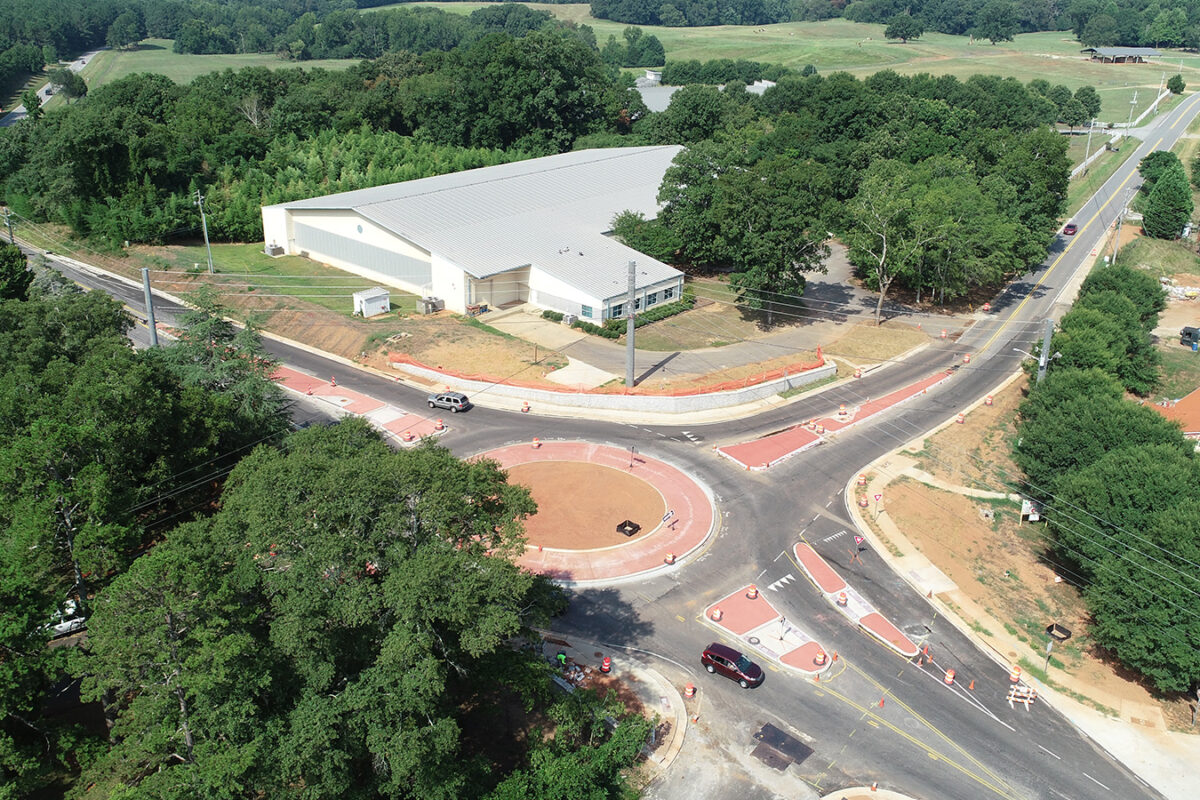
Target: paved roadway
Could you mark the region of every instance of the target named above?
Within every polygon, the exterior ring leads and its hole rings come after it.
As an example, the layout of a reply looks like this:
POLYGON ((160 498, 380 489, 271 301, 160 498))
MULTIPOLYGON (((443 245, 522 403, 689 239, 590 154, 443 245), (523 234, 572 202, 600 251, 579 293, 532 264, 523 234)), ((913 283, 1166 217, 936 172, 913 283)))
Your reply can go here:
MULTIPOLYGON (((1144 144, 1075 218, 1081 229, 1073 238, 1058 237, 1046 265, 1007 288, 958 342, 941 342, 862 379, 751 418, 685 428, 546 418, 478 408, 456 420, 457 431, 442 441, 461 455, 533 438, 579 438, 630 447, 682 466, 714 491, 723 520, 721 532, 702 557, 673 574, 617 588, 579 589, 559 628, 578 638, 657 653, 657 665, 674 677, 696 676, 707 711, 695 738, 713 743, 730 763, 710 765, 711 786, 689 760, 689 744, 668 781, 650 790, 656 797, 693 797, 700 786, 707 797, 774 797, 769 768, 747 769, 745 754, 755 743, 751 735, 767 722, 791 731, 814 751, 788 771, 823 792, 873 781, 920 798, 1158 798, 1156 793, 1076 731, 1067 720, 1044 704, 1014 711, 1004 702, 1008 671, 978 649, 970 638, 938 618, 929 604, 870 552, 850 564, 845 530, 852 530, 841 495, 846 482, 869 462, 931 429, 1007 377, 1039 336, 1042 318, 1060 315, 1070 302, 1060 296, 1139 183, 1135 165, 1149 150, 1170 148, 1200 107, 1200 95, 1193 95, 1143 133, 1144 144), (752 580, 763 587, 790 574, 797 578, 769 596, 787 617, 841 656, 834 680, 817 684, 774 671, 762 687, 749 692, 699 673, 699 650, 718 635, 700 616, 706 603, 752 580), (712 446, 751 438, 885 393, 956 364, 957 375, 935 393, 917 399, 762 473, 743 472, 712 454, 712 446), (854 631, 808 584, 786 554, 802 533, 858 590, 915 639, 930 646, 940 665, 957 669, 960 684, 976 679, 974 693, 945 688, 940 673, 920 669, 854 631)), ((420 414, 424 393, 375 375, 358 372, 306 351, 271 342, 268 349, 283 362, 318 375, 337 374, 338 383, 420 414)), ((115 280, 101 285, 136 309, 141 307, 141 292, 115 280)), ((65 269, 82 282, 97 286, 96 277, 65 269)), ((170 310, 161 306, 158 319, 170 321, 170 310)))
MULTIPOLYGON (((28 115, 27 110, 23 104, 18 104, 7 113, 0 116, 0 127, 9 127, 28 115)), ((93 50, 83 54, 74 60, 63 65, 74 72, 81 72, 87 61, 99 52, 99 50, 93 50)), ((36 91, 41 104, 47 102, 51 95, 49 83, 43 85, 36 91)))

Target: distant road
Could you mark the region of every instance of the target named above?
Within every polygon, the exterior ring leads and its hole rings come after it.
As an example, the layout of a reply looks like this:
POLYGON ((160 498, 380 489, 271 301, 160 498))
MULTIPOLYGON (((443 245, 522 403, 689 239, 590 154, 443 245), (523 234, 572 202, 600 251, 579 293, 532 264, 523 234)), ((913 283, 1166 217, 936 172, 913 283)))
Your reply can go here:
MULTIPOLYGON (((18 105, 0 119, 0 127, 8 127, 27 116, 27 110, 24 105, 18 105)), ((69 69, 74 72, 80 72, 89 60, 101 50, 97 49, 87 52, 65 65, 69 69)), ((49 91, 49 83, 38 89, 38 97, 43 105, 51 95, 49 91)))

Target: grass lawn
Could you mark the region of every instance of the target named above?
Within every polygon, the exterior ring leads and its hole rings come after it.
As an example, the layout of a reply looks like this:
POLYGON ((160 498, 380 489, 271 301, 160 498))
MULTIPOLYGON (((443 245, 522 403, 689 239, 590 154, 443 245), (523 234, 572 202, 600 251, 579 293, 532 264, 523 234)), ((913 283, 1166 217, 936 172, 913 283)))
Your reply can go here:
POLYGON ((1121 248, 1117 262, 1148 272, 1156 278, 1184 274, 1200 276, 1200 260, 1195 252, 1180 242, 1155 239, 1148 236, 1140 236, 1121 248))
MULTIPOLYGON (((1120 150, 1116 152, 1109 152, 1093 162, 1086 172, 1071 180, 1069 185, 1067 198, 1068 216, 1077 215, 1083 206, 1134 152, 1141 143, 1138 139, 1124 138, 1119 142, 1120 150)), ((1094 211, 1090 209, 1078 222, 1081 226, 1094 211)), ((1076 165, 1082 161, 1082 151, 1077 161, 1069 150, 1068 155, 1076 165)), ((1093 146, 1101 146, 1095 143, 1100 137, 1093 134, 1093 146)), ((1079 143, 1072 141, 1071 145, 1073 149, 1079 143)))
MULTIPOLYGON (((272 299, 268 304, 276 308, 288 308, 293 297, 348 316, 353 312, 352 293, 375 286, 375 282, 296 256, 270 257, 264 254, 261 243, 244 244, 216 244, 212 246, 215 275, 208 275, 204 245, 161 247, 135 247, 127 260, 138 262, 136 267, 149 266, 153 285, 168 291, 186 291, 199 284, 213 285, 225 298, 239 296, 272 299)), ((392 311, 415 313, 416 297, 391 287, 392 311)))
MULTIPOLYGON (((860 24, 837 19, 813 23, 786 23, 764 26, 717 26, 704 28, 640 27, 661 40, 669 60, 745 59, 799 68, 811 63, 824 73, 843 70, 862 77, 890 68, 902 73, 954 74, 962 78, 981 73, 1015 77, 1024 84, 1037 77, 1075 89, 1083 85, 1094 85, 1102 99, 1101 121, 1126 122, 1136 90, 1135 118, 1152 103, 1165 69, 1168 76, 1181 70, 1186 83, 1200 83, 1200 54, 1171 53, 1156 63, 1140 65, 1097 64, 1081 56, 1081 46, 1069 32, 1045 32, 1017 35, 1013 41, 995 45, 985 42, 970 43, 970 38, 929 33, 905 45, 883 38, 884 25, 860 24)), ((592 26, 601 45, 613 34, 619 39, 627 24, 591 18, 588 4, 528 4, 532 8, 547 11, 558 18, 592 26)), ((490 3, 463 2, 441 3, 418 3, 465 15, 490 3)))
POLYGON ((180 55, 172 51, 173 39, 146 39, 133 50, 125 51, 103 50, 90 59, 81 72, 91 90, 134 73, 147 72, 162 74, 181 84, 188 83, 198 76, 227 68, 238 69, 249 66, 263 66, 273 69, 302 67, 306 69, 319 68, 338 70, 345 69, 360 61, 356 59, 336 60, 287 61, 270 54, 180 55))
POLYGON ((1200 387, 1200 355, 1180 345, 1177 338, 1159 344, 1162 360, 1163 378, 1154 393, 1155 397, 1178 399, 1183 397, 1200 387))

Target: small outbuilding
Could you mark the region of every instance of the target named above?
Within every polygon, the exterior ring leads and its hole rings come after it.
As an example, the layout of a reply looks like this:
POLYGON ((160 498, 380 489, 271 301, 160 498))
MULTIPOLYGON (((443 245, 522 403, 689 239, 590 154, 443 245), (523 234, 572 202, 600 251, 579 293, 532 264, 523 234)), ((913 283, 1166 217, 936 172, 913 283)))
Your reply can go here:
POLYGON ((390 291, 381 287, 375 287, 370 289, 360 291, 353 293, 354 313, 365 318, 376 316, 390 311, 390 291))
POLYGON ((1089 54, 1092 60, 1104 63, 1116 63, 1120 64, 1137 63, 1146 63, 1146 59, 1160 57, 1161 53, 1154 48, 1146 47, 1095 47, 1082 49, 1082 53, 1089 54))

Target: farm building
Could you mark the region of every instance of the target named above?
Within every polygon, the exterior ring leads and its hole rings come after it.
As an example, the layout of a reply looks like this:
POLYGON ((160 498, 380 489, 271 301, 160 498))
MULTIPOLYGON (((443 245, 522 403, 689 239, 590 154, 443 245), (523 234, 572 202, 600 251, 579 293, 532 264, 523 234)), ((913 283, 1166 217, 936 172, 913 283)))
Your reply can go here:
POLYGON ((527 303, 596 321, 624 315, 629 261, 636 262, 636 311, 681 297, 683 273, 629 248, 606 235, 615 216, 626 209, 652 218, 658 214, 657 193, 664 174, 681 146, 592 149, 263 207, 265 247, 308 257, 392 287, 444 301, 446 309, 461 313, 527 303))
POLYGON ((1092 60, 1104 63, 1145 63, 1146 59, 1158 57, 1162 54, 1154 48, 1146 47, 1094 47, 1084 49, 1080 52, 1089 54, 1092 60))

